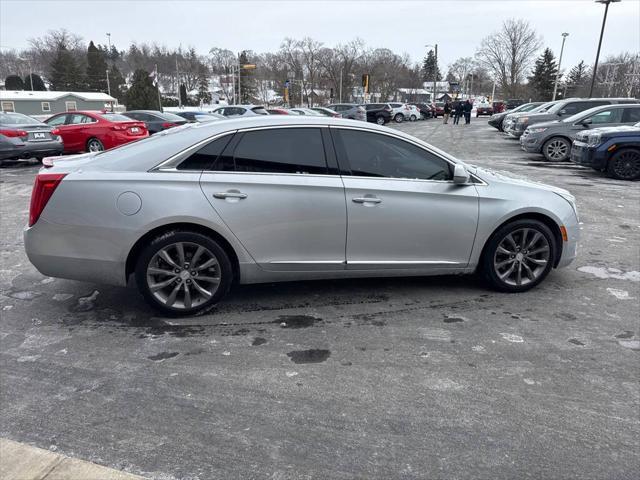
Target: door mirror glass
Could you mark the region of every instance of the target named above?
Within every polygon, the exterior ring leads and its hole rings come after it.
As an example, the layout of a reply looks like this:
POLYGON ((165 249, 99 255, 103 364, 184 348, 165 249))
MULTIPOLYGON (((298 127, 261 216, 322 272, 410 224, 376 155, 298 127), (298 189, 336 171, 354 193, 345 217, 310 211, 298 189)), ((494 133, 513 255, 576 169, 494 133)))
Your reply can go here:
POLYGON ((592 118, 587 118, 585 119, 584 119, 580 122, 579 123, 584 126, 587 126, 593 123, 593 122, 592 118))
POLYGON ((453 182, 457 184, 465 184, 469 182, 470 176, 463 164, 455 164, 454 171, 453 182))
POLYGON ((558 116, 562 116, 566 114, 567 112, 567 110, 565 109, 563 109, 558 112, 558 116))

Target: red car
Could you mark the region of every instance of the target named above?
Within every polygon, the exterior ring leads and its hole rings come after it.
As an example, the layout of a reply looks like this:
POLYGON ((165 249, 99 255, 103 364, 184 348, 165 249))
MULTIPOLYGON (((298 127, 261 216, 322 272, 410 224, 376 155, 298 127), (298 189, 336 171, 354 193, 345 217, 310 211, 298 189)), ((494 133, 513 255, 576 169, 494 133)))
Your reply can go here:
POLYGON ((63 140, 65 153, 74 153, 87 151, 94 152, 105 150, 136 140, 150 136, 144 122, 135 121, 123 115, 115 113, 106 113, 87 111, 73 111, 54 115, 45 121, 47 125, 57 128, 63 140))

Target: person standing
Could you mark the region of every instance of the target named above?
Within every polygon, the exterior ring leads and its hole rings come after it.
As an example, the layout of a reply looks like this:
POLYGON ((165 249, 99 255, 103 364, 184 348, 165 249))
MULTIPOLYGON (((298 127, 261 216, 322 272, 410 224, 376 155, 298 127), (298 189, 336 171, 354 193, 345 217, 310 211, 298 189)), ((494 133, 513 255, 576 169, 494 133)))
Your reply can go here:
POLYGON ((443 121, 444 124, 448 124, 448 120, 451 112, 451 105, 448 100, 446 100, 443 109, 444 110, 443 121))
POLYGON ((459 124, 460 117, 463 115, 463 105, 461 101, 457 101, 455 104, 454 109, 454 122, 452 122, 456 125, 459 124))
POLYGON ((471 113, 472 109, 472 104, 468 98, 464 104, 463 108, 465 120, 465 124, 470 124, 471 113))

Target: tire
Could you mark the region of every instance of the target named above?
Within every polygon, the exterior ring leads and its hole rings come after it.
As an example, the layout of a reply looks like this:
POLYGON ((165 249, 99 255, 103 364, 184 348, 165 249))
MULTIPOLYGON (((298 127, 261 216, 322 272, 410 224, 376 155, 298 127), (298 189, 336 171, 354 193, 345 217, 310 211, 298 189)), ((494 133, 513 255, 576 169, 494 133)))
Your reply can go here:
POLYGON ((87 152, 97 152, 104 151, 104 146, 100 140, 96 138, 90 138, 87 142, 86 146, 87 152))
POLYGON ((394 116, 394 121, 397 123, 402 123, 404 120, 404 115, 400 113, 399 113, 394 116))
POLYGON ((608 161, 606 170, 607 174, 613 178, 621 180, 638 180, 640 177, 640 150, 631 148, 618 150, 608 161))
POLYGON ((413 122, 415 122, 417 119, 416 115, 411 115, 410 117, 410 121, 413 122))
POLYGON ((542 153, 547 161, 562 162, 569 159, 571 150, 571 142, 565 138, 561 137, 553 137, 545 142, 542 148, 542 153))
POLYGON ((555 237, 547 225, 537 220, 531 219, 524 219, 509 223, 499 228, 490 238, 485 247, 480 265, 481 271, 489 285, 495 290, 511 293, 522 292, 533 288, 545 279, 553 266, 557 249, 555 237))
POLYGON ((376 123, 379 125, 383 125, 387 122, 386 121, 384 117, 385 116, 380 116, 376 117, 376 123))
POLYGON ((215 241, 203 234, 189 231, 170 231, 156 238, 142 251, 137 260, 135 271, 136 282, 139 290, 149 305, 163 313, 173 316, 195 315, 204 313, 209 310, 228 292, 233 281, 233 269, 228 256, 222 247, 215 241), (188 265, 196 257, 196 266, 188 265), (182 255, 178 245, 182 246, 182 255))

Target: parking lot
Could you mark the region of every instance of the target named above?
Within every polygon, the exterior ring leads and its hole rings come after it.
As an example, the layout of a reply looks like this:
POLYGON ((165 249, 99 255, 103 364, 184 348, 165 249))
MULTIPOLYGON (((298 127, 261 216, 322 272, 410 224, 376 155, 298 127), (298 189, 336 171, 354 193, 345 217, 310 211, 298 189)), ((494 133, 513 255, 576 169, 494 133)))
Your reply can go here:
POLYGON ((475 277, 407 278, 304 282, 239 286, 210 315, 173 320, 154 316, 133 286, 126 289, 43 277, 28 262, 22 246, 22 230, 28 215, 30 190, 38 165, 18 161, 0 168, 2 262, 0 266, 1 411, 0 436, 149 477, 165 479, 432 478, 572 478, 633 479, 640 469, 640 386, 638 381, 640 297, 640 191, 637 183, 612 180, 599 173, 567 163, 553 164, 521 151, 519 145, 487 125, 487 118, 473 118, 471 125, 444 125, 437 119, 393 125, 469 162, 565 188, 576 196, 583 229, 578 260, 567 268, 553 272, 541 286, 527 293, 513 295, 491 292, 475 277))

